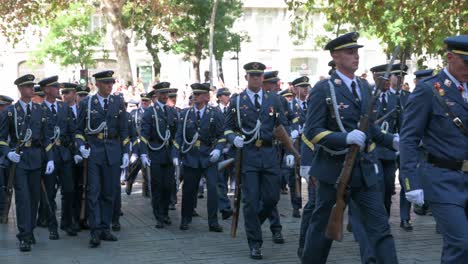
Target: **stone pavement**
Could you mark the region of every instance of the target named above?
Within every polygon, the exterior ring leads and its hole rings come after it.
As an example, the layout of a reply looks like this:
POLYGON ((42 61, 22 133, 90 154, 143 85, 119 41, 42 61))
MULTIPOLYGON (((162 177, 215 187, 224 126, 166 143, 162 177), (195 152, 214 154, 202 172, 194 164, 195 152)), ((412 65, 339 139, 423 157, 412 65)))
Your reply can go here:
MULTIPOLYGON (((256 261, 250 259, 241 215, 239 224, 238 237, 234 239, 229 236, 230 220, 223 221, 220 216, 220 222, 224 229, 223 233, 208 232, 206 213, 206 198, 198 200, 198 213, 202 216, 194 218, 188 231, 179 231, 180 215, 180 201, 176 211, 169 211, 174 224, 164 229, 156 229, 149 200, 141 196, 140 185, 136 183, 133 194, 129 196, 123 193, 122 198, 124 216, 121 217, 122 231, 116 233, 120 241, 115 242, 102 242, 99 249, 88 249, 88 232, 82 232, 76 237, 69 237, 60 230, 60 241, 48 241, 48 230, 43 228, 37 228, 35 232, 37 243, 28 254, 19 252, 16 237, 15 219, 10 219, 9 225, 0 225, 0 264, 16 264, 25 263, 30 264, 77 263, 169 263, 173 264, 182 263, 198 264, 223 263, 229 264, 260 263, 300 263, 296 255, 300 219, 293 218, 288 195, 281 195, 279 207, 286 243, 282 245, 272 243, 268 223, 263 225, 264 243, 262 250, 265 259, 256 261)), ((435 233, 435 223, 432 217, 413 215, 414 232, 405 232, 399 228, 398 194, 393 199, 392 213, 390 220, 393 234, 395 238, 399 261, 403 264, 423 263, 432 264, 439 263, 442 245, 441 236, 435 233)), ((329 256, 328 263, 341 264, 356 264, 360 263, 358 246, 351 234, 345 231, 344 241, 340 243, 335 242, 329 256)), ((9 214, 14 218, 13 210, 9 214)))

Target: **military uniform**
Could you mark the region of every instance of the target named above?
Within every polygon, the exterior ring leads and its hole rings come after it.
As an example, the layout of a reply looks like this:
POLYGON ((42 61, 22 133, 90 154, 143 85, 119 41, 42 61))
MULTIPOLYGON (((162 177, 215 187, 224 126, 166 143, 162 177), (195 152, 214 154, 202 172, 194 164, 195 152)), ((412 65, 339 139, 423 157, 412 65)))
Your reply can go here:
MULTIPOLYGON (((9 171, 9 167, 10 163, 6 155, 0 155, 0 216, 3 216, 6 205, 6 191, 8 180, 9 171)), ((5 109, 1 111, 1 112, 5 111, 7 106, 11 105, 13 101, 13 99, 7 96, 1 95, 0 96, 0 105, 1 107, 5 107, 5 109)))
MULTIPOLYGON (((191 222, 194 208, 194 201, 193 197, 196 195, 198 184, 202 175, 206 177, 207 193, 208 224, 211 231, 219 232, 223 231, 218 222, 217 216, 218 208, 218 175, 217 164, 226 141, 224 137, 224 119, 222 113, 212 106, 206 105, 200 109, 195 106, 184 110, 181 114, 181 120, 178 126, 174 148, 173 157, 182 159, 184 175, 184 182, 182 190, 182 218, 180 228, 185 231, 191 222)), ((191 85, 194 94, 209 93, 209 84, 203 84, 195 83, 191 85)))
MULTIPOLYGON (((261 90, 256 93, 248 88, 241 93, 231 99, 228 115, 226 119, 225 134, 229 143, 239 146, 240 135, 245 135, 245 145, 243 142, 242 173, 241 171, 242 184, 243 206, 245 228, 249 246, 251 258, 257 259, 262 258, 260 249, 263 243, 261 225, 269 216, 279 200, 279 188, 280 184, 279 165, 277 161, 277 150, 273 143, 273 129, 280 124, 287 126, 287 124, 278 95, 274 93, 266 93, 261 90)), ((253 62, 243 66, 250 78, 257 78, 263 74, 265 67, 262 63, 253 62)))
MULTIPOLYGON (((20 251, 30 251, 30 243, 36 243, 33 232, 36 225, 36 217, 40 192, 40 188, 41 170, 44 160, 52 161, 53 157, 50 149, 44 152, 44 148, 50 144, 50 140, 47 136, 46 132, 45 115, 41 106, 32 102, 26 103, 20 100, 16 103, 8 107, 7 110, 2 112, 0 116, 0 144, 3 155, 8 155, 15 148, 19 145, 21 153, 19 161, 16 166, 16 172, 14 180, 16 209, 18 233, 17 236, 20 241, 20 251)), ((16 79, 15 84, 21 89, 28 89, 23 87, 34 84, 34 76, 29 74, 16 79)))
MULTIPOLYGON (((351 175, 349 196, 360 210, 366 233, 372 248, 376 254, 378 263, 397 263, 394 241, 390 231, 387 215, 382 205, 383 201, 377 184, 378 180, 377 160, 374 153, 375 143, 390 147, 396 144, 397 140, 390 134, 383 134, 377 126, 370 125, 365 137, 360 137, 364 133, 357 130, 357 125, 362 114, 368 112, 369 103, 371 99, 371 89, 366 82, 355 77, 352 79, 344 75, 339 70, 341 65, 337 65, 337 70, 332 74, 331 79, 318 82, 311 91, 308 100, 308 109, 305 127, 304 135, 311 143, 320 145, 313 160, 310 171, 318 182, 316 207, 310 219, 310 225, 307 230, 302 258, 302 263, 326 263, 332 241, 324 236, 331 210, 336 200, 336 190, 334 186, 341 171, 349 144, 358 144, 366 147, 365 151, 358 153, 351 175)), ((363 46, 357 44, 358 33, 352 32, 341 36, 329 42, 324 48, 332 53, 342 49, 356 49, 363 46)))
MULTIPOLYGON (((118 240, 110 232, 111 223, 113 214, 116 187, 119 183, 121 164, 125 167, 128 162, 129 142, 128 129, 125 105, 123 97, 112 95, 103 98, 99 93, 88 97, 80 101, 79 110, 75 140, 79 149, 82 154, 86 153, 86 145, 89 145, 89 157, 83 156, 84 158, 88 158, 88 189, 87 199, 89 212, 88 219, 91 230, 91 234, 90 247, 98 247, 101 239, 109 241, 114 241, 118 240)), ((93 74, 97 82, 105 83, 114 82, 113 76, 113 71, 106 71, 93 74)))
MULTIPOLYGON (((168 213, 168 209, 170 201, 170 197, 174 184, 175 186, 174 168, 171 156, 173 141, 177 127, 178 118, 176 110, 172 107, 169 107, 158 101, 153 106, 146 109, 142 119, 141 129, 140 144, 139 144, 141 156, 144 155, 150 160, 151 164, 150 170, 151 174, 150 186, 153 211, 157 223, 156 228, 163 228, 165 224, 171 224, 168 213)), ((170 83, 166 82, 162 82, 153 86, 155 92, 166 93, 170 90, 170 83)))
POLYGON ((449 66, 436 75, 418 83, 410 97, 406 106, 401 133, 401 175, 406 196, 411 202, 421 204, 427 200, 444 239, 441 259, 441 263, 466 263, 468 256, 468 219, 467 215, 468 189, 468 99, 466 74, 460 76, 465 79, 459 80, 454 77, 456 68, 466 72, 468 60, 468 36, 462 35, 444 39, 449 53, 446 57, 453 56, 448 60, 449 66), (420 141, 426 157, 424 161, 420 159, 420 141))

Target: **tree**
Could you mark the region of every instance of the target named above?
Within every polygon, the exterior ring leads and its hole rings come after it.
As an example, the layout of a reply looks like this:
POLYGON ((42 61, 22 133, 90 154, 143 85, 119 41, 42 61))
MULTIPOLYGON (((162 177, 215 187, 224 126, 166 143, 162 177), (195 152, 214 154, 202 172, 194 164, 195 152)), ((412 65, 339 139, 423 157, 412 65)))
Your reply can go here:
POLYGON ((41 64, 44 58, 49 58, 54 61, 60 62, 63 66, 79 64, 82 69, 88 68, 89 66, 94 65, 94 61, 93 56, 97 47, 101 44, 103 33, 100 29, 91 29, 91 22, 90 18, 94 11, 92 7, 88 5, 84 5, 80 3, 72 3, 69 8, 59 12, 55 19, 50 24, 50 30, 36 51, 33 52, 33 56, 41 64))
MULTIPOLYGON (((466 0, 441 1, 431 0, 425 2, 404 0, 286 0, 290 10, 294 12, 294 25, 312 23, 311 18, 313 14, 323 14, 327 20, 325 27, 329 32, 342 33, 344 28, 358 31, 372 37, 378 37, 385 44, 388 54, 392 51, 396 45, 400 45, 406 56, 413 55, 419 56, 440 54, 443 50, 443 39, 451 35, 464 34, 468 33, 468 9, 466 0)), ((299 37, 306 38, 307 33, 299 37)), ((291 32, 297 37, 297 32, 291 32)), ((326 39, 321 38, 322 42, 326 39)))
MULTIPOLYGON (((189 60, 192 64, 195 74, 194 78, 196 82, 200 82, 200 61, 207 56, 209 37, 209 21, 211 16, 211 12, 213 8, 213 0, 173 0, 178 6, 182 6, 186 11, 182 14, 173 18, 169 26, 169 31, 175 39, 175 43, 172 46, 172 50, 179 54, 183 54, 185 60, 189 60)), ((220 1, 218 5, 217 18, 215 22, 215 39, 223 36, 223 32, 229 32, 231 29, 236 18, 240 17, 242 13, 242 4, 240 0, 220 1)), ((222 41, 215 41, 214 46, 215 54, 222 54, 226 51, 235 49, 232 45, 226 45, 222 41)))

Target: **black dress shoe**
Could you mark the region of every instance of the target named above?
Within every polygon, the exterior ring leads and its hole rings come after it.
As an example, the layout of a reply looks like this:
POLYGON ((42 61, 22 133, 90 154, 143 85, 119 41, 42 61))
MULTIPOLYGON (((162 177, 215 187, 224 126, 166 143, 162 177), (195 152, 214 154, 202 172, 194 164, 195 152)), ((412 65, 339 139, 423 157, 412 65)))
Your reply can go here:
POLYGON ((159 229, 164 228, 164 223, 160 221, 157 221, 157 225, 156 223, 155 228, 159 229))
POLYGON ((263 258, 260 248, 252 248, 250 252, 250 258, 254 259, 259 260, 263 258))
POLYGON ((59 238, 59 236, 58 231, 54 230, 52 231, 50 231, 49 238, 51 240, 58 240, 59 238))
POLYGON ((80 223, 80 228, 83 230, 89 230, 90 228, 89 224, 85 221, 80 223))
POLYGON ((25 240, 20 240, 19 249, 22 252, 26 252, 31 251, 31 247, 29 242, 25 240))
POLYGON ((26 239, 26 243, 27 242, 31 245, 36 244, 36 240, 34 234, 30 235, 32 236, 28 236, 30 237, 26 239))
POLYGON ((122 230, 121 229, 121 226, 119 222, 115 222, 113 223, 112 224, 112 230, 117 232, 118 231, 122 230))
POLYGON ((66 232, 68 236, 77 236, 77 234, 75 230, 71 227, 67 227, 69 228, 65 228, 65 232, 66 232))
POLYGON ((402 222, 401 220, 400 226, 403 230, 408 231, 412 231, 413 229, 412 225, 410 224, 408 220, 403 220, 402 222))
POLYGON ((274 243, 279 244, 283 244, 285 242, 281 232, 276 232, 272 234, 272 239, 274 243))
POLYGON ((216 224, 211 226, 210 225, 209 230, 211 232, 223 232, 223 228, 218 224, 216 224))
POLYGON ((91 237, 89 243, 89 247, 91 248, 95 248, 99 246, 100 244, 100 240, 98 236, 96 235, 91 235, 91 237))
POLYGON ((204 194, 203 193, 199 193, 197 197, 200 199, 204 198, 204 194))
POLYGON ((194 210, 192 215, 193 217, 197 217, 200 215, 195 211, 197 210, 194 210))
POLYGON ((352 233, 352 224, 350 223, 348 223, 346 227, 346 230, 351 233, 352 233))
POLYGON ((127 195, 131 195, 132 191, 133 183, 132 183, 128 181, 126 183, 125 191, 127 195))
POLYGON ((281 193, 281 194, 286 195, 288 194, 288 189, 286 188, 282 188, 281 193))
POLYGON ((295 218, 300 218, 301 216, 299 209, 293 209, 292 217, 293 216, 295 218))
POLYGON ((171 218, 170 220, 169 216, 165 216, 163 220, 163 223, 167 225, 171 225, 172 223, 171 218))
POLYGON ((181 222, 180 229, 181 230, 188 230, 189 228, 188 224, 184 222, 182 224, 181 222))
POLYGON ((225 220, 229 218, 233 215, 233 212, 230 208, 229 210, 225 210, 221 211, 223 221, 224 220, 225 220))
POLYGON ((117 237, 111 233, 112 232, 105 230, 107 231, 103 231, 100 236, 100 239, 104 241, 118 241, 117 237))

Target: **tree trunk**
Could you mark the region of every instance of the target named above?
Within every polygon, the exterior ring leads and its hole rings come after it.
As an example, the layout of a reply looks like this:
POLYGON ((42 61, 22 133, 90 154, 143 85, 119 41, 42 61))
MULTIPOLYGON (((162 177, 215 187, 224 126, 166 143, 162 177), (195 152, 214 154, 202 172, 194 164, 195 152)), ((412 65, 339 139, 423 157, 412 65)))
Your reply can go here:
POLYGON ((130 41, 129 37, 125 34, 124 29, 122 23, 122 10, 125 0, 101 0, 101 6, 102 12, 105 17, 111 28, 111 32, 112 42, 115 50, 118 63, 118 69, 116 69, 117 77, 125 80, 126 81, 133 81, 130 61, 128 51, 128 44, 130 41))
POLYGON ((150 29, 146 30, 145 31, 145 40, 146 38, 145 47, 146 45, 148 51, 152 57, 153 61, 154 78, 157 79, 160 77, 161 67, 161 62, 158 55, 159 49, 157 45, 158 41, 157 40, 155 44, 154 42, 154 38, 151 33, 150 29))
POLYGON ((213 46, 214 30, 215 20, 217 11, 218 1, 219 0, 214 0, 214 3, 211 15, 210 21, 210 25, 209 30, 210 28, 209 43, 209 68, 210 74, 209 72, 210 86, 210 90, 212 90, 214 85, 213 82, 213 46))
POLYGON ((216 60, 217 66, 217 74, 219 78, 220 78, 224 85, 224 76, 223 72, 222 59, 219 60, 216 60))
POLYGON ((192 67, 194 71, 194 82, 199 83, 200 83, 200 62, 201 58, 198 58, 194 56, 191 59, 192 67))

